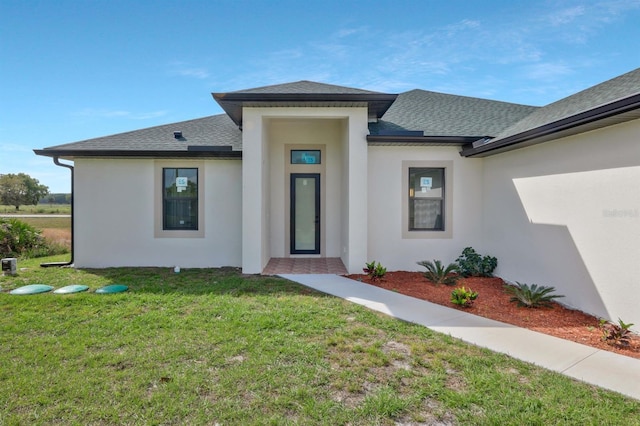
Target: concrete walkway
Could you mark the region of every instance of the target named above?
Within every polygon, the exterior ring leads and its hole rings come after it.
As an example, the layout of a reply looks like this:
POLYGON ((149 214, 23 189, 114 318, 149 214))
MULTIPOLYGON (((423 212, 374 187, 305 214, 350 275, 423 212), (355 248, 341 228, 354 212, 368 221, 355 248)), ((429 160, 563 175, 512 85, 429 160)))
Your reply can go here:
POLYGON ((399 319, 425 326, 435 331, 450 335, 466 342, 514 357, 599 387, 609 389, 640 400, 640 360, 591 347, 474 315, 355 281, 341 276, 328 274, 280 274, 281 277, 364 306, 399 319))

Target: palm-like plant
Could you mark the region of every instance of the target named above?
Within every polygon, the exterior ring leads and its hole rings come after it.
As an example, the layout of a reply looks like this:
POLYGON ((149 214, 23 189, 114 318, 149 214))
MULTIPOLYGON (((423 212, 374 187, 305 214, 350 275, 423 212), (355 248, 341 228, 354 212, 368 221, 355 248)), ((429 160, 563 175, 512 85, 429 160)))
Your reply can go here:
POLYGON ((536 284, 529 285, 516 282, 515 286, 506 285, 504 290, 512 296, 510 301, 516 303, 520 306, 531 308, 544 307, 553 307, 552 303, 556 298, 565 297, 562 295, 551 294, 555 291, 555 287, 545 286, 539 286, 536 284))
POLYGON ((459 278, 458 274, 453 274, 458 271, 458 267, 456 264, 452 263, 445 267, 439 260, 428 261, 424 260, 416 263, 426 268, 428 270, 423 274, 427 279, 435 284, 455 285, 455 284, 459 278))

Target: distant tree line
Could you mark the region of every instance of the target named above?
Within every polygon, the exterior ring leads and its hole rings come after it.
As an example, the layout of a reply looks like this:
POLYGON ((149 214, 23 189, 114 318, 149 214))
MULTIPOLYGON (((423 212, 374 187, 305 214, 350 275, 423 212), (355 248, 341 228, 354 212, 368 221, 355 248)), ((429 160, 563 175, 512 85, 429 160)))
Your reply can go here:
POLYGON ((67 193, 55 193, 57 194, 52 193, 44 197, 39 200, 38 204, 70 204, 71 200, 71 194, 67 193))

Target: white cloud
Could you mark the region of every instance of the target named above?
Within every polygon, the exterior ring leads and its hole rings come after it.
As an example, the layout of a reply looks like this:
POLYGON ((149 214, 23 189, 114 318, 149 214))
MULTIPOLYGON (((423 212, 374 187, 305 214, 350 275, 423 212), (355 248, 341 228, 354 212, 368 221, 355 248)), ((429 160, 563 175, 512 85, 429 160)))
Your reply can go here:
POLYGON ((205 79, 209 77, 210 73, 206 70, 202 68, 183 68, 185 69, 176 70, 175 73, 176 74, 180 76, 187 77, 194 77, 200 79, 205 79))
POLYGON ((585 15, 585 10, 584 6, 577 6, 571 8, 555 11, 548 15, 549 22, 552 26, 556 26, 561 25, 572 23, 576 19, 581 16, 585 15))
POLYGON ((163 110, 144 112, 132 112, 125 110, 112 110, 104 109, 86 108, 75 113, 74 115, 87 117, 110 118, 122 118, 134 120, 143 120, 161 117, 167 114, 167 110, 163 110))
POLYGON ((0 142, 0 152, 6 153, 13 152, 22 153, 27 152, 31 152, 31 148, 21 145, 13 143, 8 143, 0 142))
POLYGON ((201 79, 206 79, 210 77, 211 73, 207 69, 202 67, 192 66, 188 63, 179 61, 176 61, 169 64, 169 74, 178 76, 183 77, 201 79))
POLYGON ((574 71, 568 66, 561 63, 555 63, 543 62, 530 65, 526 67, 526 74, 528 78, 536 80, 553 80, 570 74, 574 71))

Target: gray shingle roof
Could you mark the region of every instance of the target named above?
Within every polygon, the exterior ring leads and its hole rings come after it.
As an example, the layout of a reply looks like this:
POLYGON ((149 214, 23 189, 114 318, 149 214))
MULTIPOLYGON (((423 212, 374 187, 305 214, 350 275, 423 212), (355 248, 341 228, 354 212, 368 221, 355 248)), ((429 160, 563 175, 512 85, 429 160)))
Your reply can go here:
POLYGON ((381 117, 395 100, 397 95, 308 81, 298 81, 298 82, 276 85, 230 92, 212 93, 213 97, 237 125, 242 127, 244 107, 367 107, 369 119, 376 119, 381 117))
POLYGON ((425 136, 492 136, 497 134, 537 110, 538 107, 427 91, 415 89, 399 95, 394 103, 384 115, 379 123, 372 123, 369 128, 372 134, 397 130, 422 130, 425 136))
POLYGON ((378 122, 370 123, 371 137, 379 143, 396 136, 408 143, 457 143, 465 146, 461 154, 466 156, 487 155, 495 150, 510 149, 567 135, 640 117, 640 68, 543 107, 532 106, 426 91, 418 89, 395 95, 307 81, 301 81, 213 95, 228 113, 117 134, 36 150, 36 154, 49 156, 98 155, 126 155, 167 156, 173 154, 188 156, 220 156, 212 151, 224 147, 230 150, 229 157, 238 157, 242 149, 242 135, 238 125, 241 121, 243 106, 253 105, 288 106, 360 106, 369 105, 370 118, 383 115, 378 122), (468 140, 485 136, 494 137, 488 143, 476 141, 475 146, 468 145, 468 140), (177 131, 182 132, 182 138, 176 139, 173 134, 177 131))
POLYGON ((640 68, 632 71, 545 106, 499 133, 495 138, 489 141, 478 141, 462 149, 461 156, 485 156, 573 135, 640 118, 640 68))
POLYGON ((189 151, 189 147, 198 147, 207 146, 211 147, 224 146, 231 146, 232 151, 242 151, 242 139, 241 132, 228 116, 223 114, 163 125, 102 137, 55 146, 41 150, 42 154, 55 151, 75 151, 80 155, 84 152, 103 151, 105 156, 110 152, 120 152, 164 151, 185 152, 189 151), (182 132, 182 137, 177 140, 173 134, 177 131, 182 132))
POLYGON ((530 115, 495 135, 495 141, 517 134, 579 114, 627 97, 640 93, 640 68, 617 77, 545 106, 539 109, 530 115))
POLYGON ((301 81, 276 85, 272 85, 249 89, 230 92, 228 93, 264 94, 350 94, 379 94, 382 92, 377 92, 341 86, 321 83, 304 80, 301 81))

